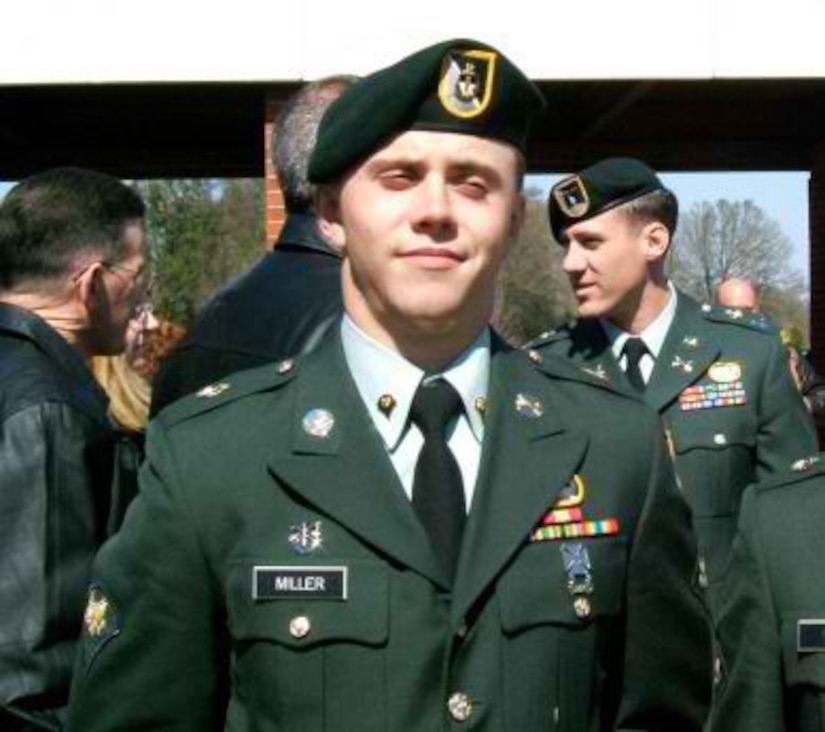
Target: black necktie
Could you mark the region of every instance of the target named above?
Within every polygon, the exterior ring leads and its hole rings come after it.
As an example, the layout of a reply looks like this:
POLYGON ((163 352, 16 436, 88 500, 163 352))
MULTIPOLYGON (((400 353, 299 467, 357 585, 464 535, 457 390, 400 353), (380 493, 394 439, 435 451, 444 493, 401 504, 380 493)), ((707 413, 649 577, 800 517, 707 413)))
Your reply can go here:
POLYGON ((463 406, 459 395, 449 383, 442 378, 419 386, 410 408, 410 418, 422 432, 424 441, 415 469, 412 497, 413 506, 428 534, 435 552, 441 559, 451 580, 455 573, 466 515, 463 482, 458 464, 446 441, 445 430, 450 420, 461 413, 463 406))
POLYGON ((640 369, 640 362, 642 357, 649 352, 644 342, 641 338, 630 338, 624 343, 623 352, 627 359, 626 372, 627 377, 632 387, 639 392, 644 392, 646 384, 640 369))

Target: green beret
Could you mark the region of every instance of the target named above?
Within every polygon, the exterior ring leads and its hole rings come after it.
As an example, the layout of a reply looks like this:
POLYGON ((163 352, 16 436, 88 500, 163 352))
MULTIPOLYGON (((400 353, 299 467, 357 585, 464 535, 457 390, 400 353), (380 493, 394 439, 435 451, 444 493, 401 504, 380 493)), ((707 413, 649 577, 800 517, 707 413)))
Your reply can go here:
POLYGON ((584 170, 559 182, 552 188, 548 202, 550 226, 555 239, 560 242, 563 231, 572 224, 593 218, 615 207, 629 202, 654 191, 666 190, 655 172, 643 162, 637 159, 616 157, 603 160, 584 170))
POLYGON ((355 165, 387 143, 397 134, 411 129, 463 133, 505 141, 524 152, 531 122, 544 108, 544 101, 540 91, 522 72, 497 50, 474 40, 451 40, 424 49, 391 66, 365 77, 348 89, 329 107, 320 125, 315 148, 309 164, 309 180, 315 184, 334 182, 355 165))

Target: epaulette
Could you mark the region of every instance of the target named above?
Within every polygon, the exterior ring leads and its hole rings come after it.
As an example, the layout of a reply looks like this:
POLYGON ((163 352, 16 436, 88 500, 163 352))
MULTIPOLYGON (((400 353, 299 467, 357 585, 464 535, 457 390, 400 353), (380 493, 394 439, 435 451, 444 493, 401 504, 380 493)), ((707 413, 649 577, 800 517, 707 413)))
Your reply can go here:
POLYGON ((297 371, 297 361, 293 359, 286 359, 277 363, 238 372, 210 384, 168 406, 156 418, 167 428, 193 417, 221 407, 253 393, 271 390, 287 383, 294 377, 297 371))
POLYGON ((755 490, 761 494, 775 489, 802 482, 814 477, 825 474, 825 456, 815 454, 808 457, 799 459, 787 465, 785 470, 780 471, 761 481, 755 486, 755 490))
POLYGON ((705 318, 713 322, 731 324, 757 331, 774 335, 779 335, 779 329, 776 323, 767 315, 761 312, 743 308, 721 306, 704 303, 700 309, 705 318))
POLYGON ((560 328, 547 330, 536 337, 527 342, 521 346, 522 350, 529 351, 552 343, 570 339, 572 326, 561 326, 560 328))

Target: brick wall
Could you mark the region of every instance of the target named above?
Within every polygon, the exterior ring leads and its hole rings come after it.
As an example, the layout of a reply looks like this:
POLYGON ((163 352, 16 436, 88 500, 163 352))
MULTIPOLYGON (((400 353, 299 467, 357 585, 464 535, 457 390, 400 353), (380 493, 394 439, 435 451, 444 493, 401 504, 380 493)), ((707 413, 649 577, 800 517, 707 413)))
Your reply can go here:
POLYGON ((811 344, 814 365, 818 373, 825 373, 825 144, 819 144, 813 156, 809 186, 809 207, 811 287, 811 344))
POLYGON ((285 218, 285 211, 282 192, 271 159, 271 138, 273 125, 278 109, 278 101, 274 99, 267 99, 265 113, 265 206, 266 228, 266 243, 268 249, 273 245, 281 231, 285 218))

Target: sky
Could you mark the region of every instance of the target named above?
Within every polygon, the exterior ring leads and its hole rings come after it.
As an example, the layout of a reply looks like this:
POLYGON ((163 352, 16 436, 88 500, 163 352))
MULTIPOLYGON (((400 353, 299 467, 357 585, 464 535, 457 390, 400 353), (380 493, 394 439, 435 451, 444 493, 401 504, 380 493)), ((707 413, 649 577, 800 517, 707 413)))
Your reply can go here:
MULTIPOLYGON (((721 198, 732 200, 751 200, 765 211, 767 215, 778 223, 793 245, 792 265, 809 279, 808 172, 737 172, 733 173, 662 173, 663 182, 678 196, 681 211, 686 212, 696 203, 702 201, 714 201, 721 198)), ((528 184, 538 185, 547 191, 560 176, 532 176, 528 184)), ((0 182, 0 199, 12 184, 0 182)))
MULTIPOLYGON (((806 282, 810 280, 809 271, 808 184, 809 172, 795 172, 662 173, 661 177, 664 184, 675 193, 679 201, 681 212, 687 212, 696 203, 703 201, 713 202, 723 198, 734 201, 751 200, 762 209, 769 217, 777 222, 793 245, 792 266, 804 274, 806 282)), ((531 176, 530 182, 548 190, 559 176, 531 176)))

